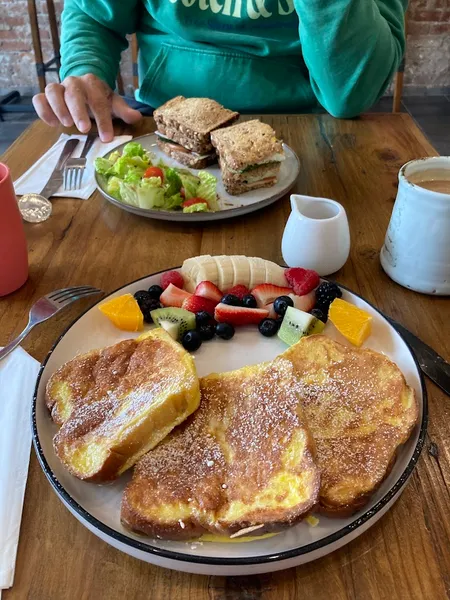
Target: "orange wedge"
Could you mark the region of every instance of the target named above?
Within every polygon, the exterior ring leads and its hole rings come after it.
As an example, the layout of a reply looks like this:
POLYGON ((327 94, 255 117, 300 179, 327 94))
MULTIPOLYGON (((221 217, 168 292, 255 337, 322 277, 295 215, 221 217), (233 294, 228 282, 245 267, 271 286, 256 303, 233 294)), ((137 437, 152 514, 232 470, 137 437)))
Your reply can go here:
POLYGON ((364 341, 368 338, 371 332, 372 324, 372 316, 365 311, 341 299, 337 298, 331 303, 329 311, 329 318, 334 325, 343 336, 355 346, 360 347, 364 341))
POLYGON ((99 310, 108 317, 115 326, 122 330, 131 331, 140 331, 143 327, 143 315, 135 298, 130 294, 126 294, 112 299, 100 305, 99 310))

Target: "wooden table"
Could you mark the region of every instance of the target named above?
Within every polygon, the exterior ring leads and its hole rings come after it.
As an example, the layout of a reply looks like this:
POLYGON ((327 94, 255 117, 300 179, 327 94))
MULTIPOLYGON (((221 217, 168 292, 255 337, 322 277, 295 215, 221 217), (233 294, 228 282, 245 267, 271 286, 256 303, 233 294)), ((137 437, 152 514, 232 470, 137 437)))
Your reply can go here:
MULTIPOLYGON (((179 600, 282 600, 295 599, 332 600, 385 598, 389 600, 448 598, 450 587, 450 400, 427 380, 430 416, 429 433, 419 465, 400 500, 374 527, 344 548, 318 561, 290 570, 261 576, 224 578, 188 575, 155 567, 126 556, 98 539, 72 517, 51 489, 32 452, 14 587, 3 595, 5 599, 58 600, 122 599, 179 600)), ((352 237, 351 257, 335 277, 402 323, 445 357, 449 352, 448 300, 414 293, 394 284, 380 268, 379 254, 396 194, 398 168, 409 159, 437 153, 406 114, 371 114, 355 120, 340 121, 324 115, 264 117, 301 157, 301 172, 294 191, 337 199, 347 209, 352 237)), ((0 344, 17 335, 24 325, 29 307, 40 296, 56 288, 79 284, 92 284, 109 291, 139 277, 179 264, 187 257, 202 254, 248 254, 281 262, 280 246, 283 229, 290 210, 287 199, 253 215, 215 224, 186 226, 137 217, 116 208, 96 194, 88 201, 55 199, 53 216, 44 224, 26 225, 30 262, 30 278, 23 288, 0 302, 0 344)), ((17 178, 55 141, 60 132, 35 122, 3 157, 17 178)), ((59 334, 88 304, 79 304, 37 329, 26 339, 25 347, 37 360, 42 360, 59 334)), ((132 130, 136 136, 153 130, 153 123, 150 118, 132 130)))

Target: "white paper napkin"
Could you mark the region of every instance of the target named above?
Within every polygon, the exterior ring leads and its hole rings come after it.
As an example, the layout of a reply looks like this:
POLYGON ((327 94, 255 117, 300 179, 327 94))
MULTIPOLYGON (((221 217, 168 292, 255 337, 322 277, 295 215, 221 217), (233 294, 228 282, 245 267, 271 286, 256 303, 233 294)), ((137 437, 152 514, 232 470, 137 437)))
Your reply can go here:
POLYGON ((28 471, 31 439, 30 417, 33 394, 40 364, 20 347, 0 362, 0 554, 0 598, 2 589, 10 588, 13 583, 24 495, 28 471))
MULTIPOLYGON (((40 193, 48 180, 54 169, 61 153, 65 142, 70 139, 78 139, 80 142, 71 156, 73 158, 80 157, 87 135, 72 135, 62 134, 58 140, 33 166, 14 182, 15 191, 17 195, 22 195, 28 193, 40 193)), ((64 191, 63 186, 53 195, 55 196, 85 199, 89 198, 96 189, 94 174, 94 159, 112 150, 119 145, 132 139, 132 136, 116 136, 112 142, 108 143, 103 143, 97 138, 87 155, 86 169, 83 178, 83 186, 80 190, 64 191)))

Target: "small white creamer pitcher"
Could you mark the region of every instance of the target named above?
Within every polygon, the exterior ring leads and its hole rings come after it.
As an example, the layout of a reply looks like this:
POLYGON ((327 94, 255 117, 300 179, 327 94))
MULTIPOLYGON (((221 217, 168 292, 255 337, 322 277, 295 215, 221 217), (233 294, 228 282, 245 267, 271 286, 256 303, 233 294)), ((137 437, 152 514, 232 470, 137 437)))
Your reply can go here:
POLYGON ((282 251, 283 259, 289 267, 301 267, 316 270, 320 276, 326 276, 339 270, 345 263, 349 255, 350 247, 350 235, 347 217, 344 207, 334 200, 293 194, 290 199, 292 211, 285 228, 282 241, 282 251))
POLYGON ((437 169, 447 173, 447 177, 450 182, 450 157, 430 157, 411 161, 400 169, 398 191, 390 222, 380 256, 381 265, 386 273, 399 284, 412 290, 427 294, 446 295, 450 294, 450 193, 442 193, 421 187, 409 180, 437 169))

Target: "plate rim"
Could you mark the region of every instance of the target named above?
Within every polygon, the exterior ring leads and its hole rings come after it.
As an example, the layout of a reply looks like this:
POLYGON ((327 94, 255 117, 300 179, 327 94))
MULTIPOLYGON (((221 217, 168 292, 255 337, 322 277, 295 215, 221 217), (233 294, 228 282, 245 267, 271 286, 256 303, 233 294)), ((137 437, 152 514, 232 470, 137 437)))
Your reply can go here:
MULTIPOLYGON (((96 190, 113 205, 121 209, 136 215, 159 220, 164 220, 180 222, 206 222, 226 219, 244 215, 264 208, 280 199, 290 191, 297 181, 301 167, 299 158, 295 151, 287 144, 283 141, 283 146, 289 149, 296 161, 297 172, 294 181, 282 191, 279 192, 268 198, 263 199, 255 203, 230 209, 203 213, 180 213, 176 211, 145 209, 125 204, 119 201, 106 192, 101 186, 99 181, 98 172, 94 173, 95 178, 96 190)), ((104 158, 113 151, 124 146, 130 142, 124 142, 116 146, 103 154, 101 158, 104 158)), ((133 141, 152 136, 156 136, 154 131, 146 134, 132 138, 133 141)))
MULTIPOLYGON (((413 360, 417 370, 422 393, 422 417, 418 439, 411 457, 402 473, 381 499, 370 509, 366 511, 356 520, 335 532, 321 539, 303 546, 284 551, 253 557, 223 558, 184 554, 175 550, 160 548, 130 537, 113 529, 95 517, 74 500, 57 478, 47 461, 41 446, 37 429, 36 412, 37 400, 41 378, 49 359, 60 342, 72 327, 88 312, 104 300, 122 289, 140 281, 182 267, 178 266, 152 273, 122 285, 97 301, 85 310, 68 325, 53 344, 40 367, 33 395, 31 415, 31 425, 33 445, 40 465, 47 479, 55 492, 68 507, 91 526, 120 543, 142 552, 175 561, 205 565, 236 566, 248 566, 275 563, 311 553, 326 547, 343 538, 369 521, 389 503, 405 485, 413 472, 424 447, 428 423, 428 396, 423 373, 413 352, 403 336, 398 332, 413 360)), ((395 330, 380 310, 360 295, 340 283, 341 288, 355 295, 368 304, 395 330)))

